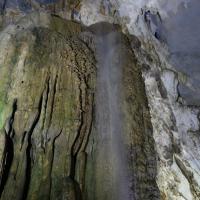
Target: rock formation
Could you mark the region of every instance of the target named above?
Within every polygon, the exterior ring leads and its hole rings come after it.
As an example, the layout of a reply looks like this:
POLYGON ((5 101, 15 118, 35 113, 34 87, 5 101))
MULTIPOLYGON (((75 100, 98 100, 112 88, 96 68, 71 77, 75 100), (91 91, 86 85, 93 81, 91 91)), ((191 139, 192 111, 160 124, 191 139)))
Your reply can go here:
POLYGON ((122 80, 120 86, 123 93, 120 104, 123 109, 123 118, 124 124, 123 131, 128 159, 131 180, 130 185, 137 199, 159 199, 159 193, 156 183, 156 157, 149 112, 141 71, 131 47, 129 38, 122 34, 118 28, 109 24, 101 24, 87 28, 71 21, 67 21, 52 15, 35 13, 25 17, 18 24, 7 27, 1 34, 1 50, 3 50, 1 57, 1 149, 1 199, 103 199, 115 199, 112 192, 112 187, 106 179, 101 180, 101 176, 107 176, 109 180, 109 175, 104 167, 104 156, 98 157, 99 151, 103 151, 98 144, 98 138, 95 119, 96 94, 97 56, 98 36, 116 32, 120 48, 115 50, 125 59, 121 60, 115 53, 113 59, 115 63, 122 62, 122 80), (102 185, 108 189, 102 193, 101 189, 102 185), (30 21, 37 18, 37 22, 30 21))
POLYGON ((1 137, 4 142, 1 156, 2 160, 1 167, 1 199, 45 199, 54 198, 61 199, 59 195, 69 199, 77 199, 79 187, 75 179, 75 169, 78 164, 82 163, 84 170, 84 158, 86 146, 90 132, 92 121, 95 81, 95 60, 92 52, 83 41, 77 37, 81 29, 80 25, 72 22, 68 22, 49 16, 45 16, 50 20, 50 28, 30 26, 25 28, 20 24, 12 28, 12 33, 2 33, 2 38, 1 42, 5 42, 5 38, 9 37, 7 41, 0 47, 5 50, 1 60, 1 137), (6 53, 9 59, 4 56, 6 53), (58 28, 62 28, 60 33, 58 28))
POLYGON ((137 21, 134 25, 129 12, 123 16, 119 16, 119 8, 123 1, 62 1, 39 0, 21 1, 6 0, 0 3, 1 14, 0 19, 0 157, 1 161, 0 170, 0 199, 5 200, 61 199, 66 200, 151 200, 198 200, 200 196, 200 181, 199 107, 186 104, 178 89, 179 84, 187 82, 187 77, 169 64, 167 51, 162 41, 158 41, 149 31, 142 18, 144 13, 138 15, 137 21), (120 66, 120 76, 116 70, 115 66, 120 66), (102 72, 101 67, 107 68, 102 72), (125 190, 129 194, 123 195, 125 190), (102 74, 106 75, 105 80, 102 74), (112 122, 113 118, 117 121, 112 122))

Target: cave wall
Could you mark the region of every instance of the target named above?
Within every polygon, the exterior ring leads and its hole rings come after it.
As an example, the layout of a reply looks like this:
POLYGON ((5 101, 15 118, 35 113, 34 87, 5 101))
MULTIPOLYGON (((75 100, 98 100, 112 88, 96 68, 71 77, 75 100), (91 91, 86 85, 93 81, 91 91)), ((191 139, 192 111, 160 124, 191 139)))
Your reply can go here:
POLYGON ((116 193, 108 181, 101 181, 101 175, 111 179, 103 167, 105 160, 97 155, 103 150, 98 144, 98 137, 96 129, 95 113, 96 101, 96 81, 98 70, 96 49, 98 45, 98 39, 99 35, 116 32, 120 46, 113 58, 115 65, 122 60, 122 75, 121 88, 123 92, 121 104, 124 118, 123 137, 125 141, 129 169, 131 178, 130 187, 136 199, 159 199, 159 191, 156 183, 157 165, 149 111, 141 70, 130 44, 130 38, 121 33, 119 27, 106 23, 86 28, 76 22, 64 20, 58 17, 43 13, 33 13, 21 19, 16 25, 10 25, 1 32, 0 39, 1 56, 0 61, 0 78, 1 82, 0 89, 0 101, 1 149, 0 153, 1 161, 1 180, 0 189, 1 199, 68 199, 72 200, 87 199, 116 199, 111 194, 116 193), (101 187, 102 183, 107 190, 102 192, 101 187))
MULTIPOLYGON (((181 85, 191 86, 186 75, 177 70, 177 66, 172 66, 169 62, 169 54, 167 45, 161 41, 157 40, 148 29, 144 20, 144 13, 141 12, 141 6, 140 2, 134 1, 120 1, 110 0, 108 5, 103 1, 96 1, 84 0, 77 6, 71 1, 71 7, 68 1, 42 1, 38 4, 39 1, 26 1, 33 8, 23 9, 18 5, 9 4, 13 0, 7 0, 7 5, 0 16, 1 44, 0 55, 1 63, 5 62, 8 53, 13 49, 11 39, 16 32, 36 27, 44 27, 65 35, 66 34, 81 32, 80 37, 94 53, 95 47, 93 38, 94 32, 94 28, 90 26, 90 31, 85 31, 84 25, 71 27, 70 23, 54 17, 50 20, 46 12, 67 19, 74 19, 85 25, 89 25, 103 21, 119 24, 124 33, 136 35, 140 42, 135 39, 131 40, 132 49, 135 55, 143 76, 148 103, 150 110, 151 121, 153 128, 153 134, 157 159, 157 169, 152 172, 157 171, 156 180, 161 195, 161 199, 170 199, 184 200, 199 199, 200 183, 199 167, 200 165, 200 154, 199 135, 200 131, 199 114, 199 107, 192 105, 188 106, 179 90, 181 85), (39 13, 27 14, 33 11, 42 11, 39 13), (75 7, 76 11, 72 17, 72 11, 75 7), (25 17, 16 23, 23 15, 25 17), (5 29, 8 24, 16 24, 10 25, 5 29), (62 28, 67 26, 69 28, 62 28)), ((1 128, 5 125, 5 121, 12 113, 12 107, 14 99, 7 106, 0 102, 0 120, 1 128)), ((86 164, 87 170, 94 166, 93 154, 91 152, 93 142, 95 137, 95 128, 92 128, 89 141, 86 149, 91 165, 86 164)), ((4 135, 0 141, 0 153, 2 156, 4 149, 4 135)), ((93 183, 93 174, 86 173, 90 176, 85 179, 93 183)), ((155 4, 148 7, 154 12, 158 12, 158 8, 154 8, 155 4)), ((159 10, 161 17, 166 14, 164 9, 159 10)), ((8 78, 0 79, 0 85, 6 85, 1 83, 8 78)), ((11 72, 6 72, 4 75, 0 74, 0 76, 5 77, 11 72)), ((105 24, 106 28, 106 32, 111 29, 105 24)), ((172 8, 177 10, 177 5, 172 8)), ((94 190, 89 187, 87 190, 94 190)), ((19 3, 25 2, 20 0, 19 3)))
MULTIPOLYGON (((72 38, 66 31, 64 36, 57 31, 42 27, 21 28, 22 30, 16 25, 13 35, 9 39, 2 47, 6 56, 2 56, 1 63, 1 139, 5 141, 2 147, 1 162, 1 199, 50 199, 60 199, 60 195, 64 196, 70 195, 69 199, 78 194, 76 190, 80 189, 74 179, 76 162, 82 162, 77 160, 78 154, 84 153, 92 121, 95 81, 95 62, 93 54, 89 48, 74 34, 72 38), (68 194, 66 190, 75 191, 68 194)), ((65 29, 72 33, 77 31, 76 24, 72 23, 65 29)), ((6 32, 1 39, 2 43, 7 35, 6 32)))

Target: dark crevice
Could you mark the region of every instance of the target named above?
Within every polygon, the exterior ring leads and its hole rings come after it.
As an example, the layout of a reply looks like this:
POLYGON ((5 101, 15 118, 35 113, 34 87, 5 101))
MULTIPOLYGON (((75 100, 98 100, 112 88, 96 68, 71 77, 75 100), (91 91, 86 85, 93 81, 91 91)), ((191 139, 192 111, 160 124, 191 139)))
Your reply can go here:
POLYGON ((8 124, 8 130, 7 134, 10 138, 12 135, 14 134, 12 134, 13 130, 12 126, 14 121, 14 117, 17 110, 17 99, 14 99, 13 105, 12 109, 13 107, 12 112, 12 113, 9 119, 8 124))
MULTIPOLYGON (((177 95, 177 97, 176 102, 180 102, 178 103, 182 104, 182 101, 180 99, 182 98, 180 92, 179 88, 180 84, 179 80, 176 87, 177 95)), ((178 78, 177 79, 178 81, 178 78)))
POLYGON ((13 159, 14 152, 13 143, 12 139, 7 135, 5 133, 5 147, 3 156, 2 167, 1 177, 0 178, 1 178, 0 183, 1 181, 0 186, 0 198, 1 196, 7 181, 9 174, 13 159))
POLYGON ((31 177, 31 163, 32 165, 31 160, 32 160, 31 156, 32 140, 31 142, 32 138, 32 134, 40 118, 42 107, 43 97, 43 93, 40 98, 38 107, 38 111, 31 127, 27 134, 27 143, 28 143, 26 151, 26 176, 25 174, 26 179, 24 184, 22 200, 26 200, 27 198, 29 188, 31 177))
POLYGON ((14 134, 13 125, 15 114, 17 110, 17 99, 15 99, 13 105, 12 113, 10 117, 7 125, 6 125, 8 129, 6 133, 6 129, 5 131, 5 144, 2 161, 1 160, 1 164, 2 170, 1 168, 0 183, 0 198, 1 196, 7 181, 9 174, 13 159, 14 153, 14 149, 13 140, 14 134))
POLYGON ((70 170, 70 174, 69 176, 73 181, 75 177, 75 170, 77 158, 77 154, 75 155, 74 156, 71 152, 71 157, 70 170))

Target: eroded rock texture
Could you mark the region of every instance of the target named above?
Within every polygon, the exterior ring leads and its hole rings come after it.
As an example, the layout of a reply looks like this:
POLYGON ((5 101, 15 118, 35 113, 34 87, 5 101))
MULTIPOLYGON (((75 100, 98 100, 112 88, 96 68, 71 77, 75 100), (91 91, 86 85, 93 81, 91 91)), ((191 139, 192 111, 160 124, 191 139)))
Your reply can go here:
MULTIPOLYGON (((149 10, 158 16, 157 11, 160 13, 160 17, 164 20, 165 10, 152 4, 148 6, 149 1, 97 0, 17 0, 0 0, 0 29, 1 33, 0 38, 0 66, 5 69, 0 71, 0 99, 0 128, 5 127, 5 122, 12 114, 12 106, 14 102, 14 96, 11 98, 13 91, 7 95, 9 90, 20 76, 16 74, 14 79, 11 77, 13 66, 12 62, 16 63, 14 55, 11 60, 10 56, 13 51, 17 33, 40 27, 56 32, 61 36, 71 36, 79 37, 93 52, 95 58, 98 62, 97 50, 96 46, 99 35, 109 35, 110 32, 115 32, 119 27, 111 26, 107 23, 95 24, 102 21, 119 24, 124 33, 136 35, 140 39, 140 43, 133 35, 131 41, 132 49, 137 58, 135 59, 132 53, 124 53, 132 56, 132 60, 127 58, 132 64, 129 70, 138 69, 138 65, 134 62, 138 61, 142 70, 151 116, 151 122, 153 126, 153 136, 156 147, 156 154, 153 153, 153 148, 147 153, 147 148, 141 148, 136 157, 139 155, 143 156, 143 160, 147 161, 146 157, 152 158, 152 165, 150 166, 155 166, 154 160, 157 153, 157 168, 153 167, 151 175, 145 176, 148 166, 144 164, 135 166, 137 162, 131 162, 135 171, 143 166, 145 177, 151 177, 152 181, 155 173, 158 171, 156 179, 162 199, 167 200, 199 200, 200 192, 200 115, 198 106, 190 105, 185 101, 183 91, 188 91, 181 87, 184 85, 193 90, 197 94, 198 90, 192 87, 190 80, 194 80, 193 76, 189 77, 178 70, 176 65, 172 66, 170 63, 168 45, 163 43, 165 39, 161 37, 161 40, 154 35, 147 24, 145 18, 145 12, 140 12, 149 10), (87 26, 94 24, 88 29, 78 24, 63 20, 57 17, 51 17, 44 12, 59 16, 65 19, 74 19, 87 26), (33 11, 42 12, 38 13, 27 14, 33 11), (17 23, 16 25, 11 25, 5 28, 9 24, 17 23), (17 21, 23 16, 26 16, 18 22, 17 21), (6 100, 8 96, 10 100, 6 100)), ((101 167, 106 165, 109 156, 108 155, 104 145, 99 145, 99 141, 96 122, 97 94, 98 86, 92 84, 92 88, 95 86, 92 122, 92 127, 88 144, 86 150, 87 154, 78 155, 77 158, 87 156, 86 169, 86 176, 79 174, 75 169, 75 180, 78 180, 81 190, 83 190, 84 181, 80 182, 78 177, 85 177, 85 193, 87 198, 94 199, 97 194, 96 189, 102 194, 102 188, 107 188, 107 193, 111 199, 110 184, 102 180, 106 179, 111 180, 108 171, 112 171, 111 167, 106 171, 101 167), (100 171, 102 175, 98 180, 98 184, 95 181, 100 171), (102 160, 96 155, 102 155, 102 160), (97 185, 101 185, 100 189, 97 185), (105 151, 106 156, 103 155, 105 151)), ((125 85, 125 78, 122 83, 120 91, 123 93, 120 101, 123 105, 123 111, 127 113, 124 105, 129 105, 135 109, 138 101, 142 101, 140 97, 134 98, 129 98, 130 104, 125 104, 125 100, 128 88, 134 93, 140 93, 133 90, 141 86, 140 73, 135 74, 135 71, 131 76, 135 79, 130 81, 130 86, 125 85)), ((0 155, 3 155, 3 151, 12 150, 12 147, 5 150, 4 145, 5 140, 4 136, 4 128, 2 132, 0 143, 0 155)), ((130 137, 135 138, 134 145, 144 136, 145 142, 140 144, 144 147, 148 144, 146 135, 138 135, 137 140, 135 135, 130 137)), ((122 48, 119 39, 112 57, 117 57, 117 49, 122 48)), ((138 121, 142 127, 141 109, 136 109, 138 114, 138 121)), ((133 189, 139 191, 140 195, 146 195, 150 194, 144 189, 133 189)), ((145 183, 147 189, 148 187, 150 178, 141 178, 145 183)), ((139 173, 134 173, 136 179, 140 182, 139 173)), ((8 160, 7 165, 11 164, 12 156, 8 160)), ((123 68, 123 78, 129 75, 125 75, 125 68, 123 68)), ((150 148, 152 145, 152 140, 149 132, 150 144, 150 148)), ((130 144, 131 139, 126 139, 125 143, 130 144)), ((115 66, 117 59, 113 59, 114 61, 111 65, 115 66)), ((135 183, 136 187, 140 188, 144 187, 135 183)), ((128 44, 125 42, 126 50, 129 49, 128 44)), ((26 54, 20 54, 18 60, 26 54)), ((41 59, 38 63, 47 63, 41 59)), ((199 95, 194 95, 191 99, 195 99, 199 95)), ((178 4, 173 6, 173 9, 177 9, 178 4)), ((171 17, 171 12, 169 19, 175 19, 175 16, 171 17)), ((105 51, 103 58, 108 56, 105 51)), ((98 68, 99 64, 95 64, 95 68, 98 68)), ((130 124, 134 123, 134 120, 130 120, 130 124)), ((135 130, 140 128, 134 125, 135 130)), ((19 99, 15 104, 19 105, 19 99)), ((127 149, 130 149, 130 145, 127 145, 127 149)), ((191 2, 192 7, 196 4, 191 2)), ((21 90, 14 93, 19 94, 21 90)), ((156 189, 154 183, 152 188, 156 189)), ((45 47, 45 52, 49 49, 45 47)), ((45 56, 49 59, 49 54, 45 56)), ((141 94, 144 94, 141 88, 141 94)), ((57 155, 53 158, 59 158, 57 155)), ((100 112, 104 113, 105 109, 100 112)), ((183 46, 187 46, 184 42, 183 46)), ((188 34, 192 37, 193 34, 188 34)))
MULTIPOLYGON (((37 27, 19 31, 16 31, 5 46, 5 55, 1 60, 1 137, 5 137, 4 142, 4 149, 2 153, 1 188, 1 199, 75 199, 79 199, 78 195, 80 187, 75 180, 75 168, 79 163, 83 163, 84 170, 84 159, 85 149, 88 139, 92 123, 92 118, 96 72, 95 67, 95 62, 92 51, 74 34, 72 38, 69 34, 63 35, 55 31, 45 28, 35 28, 37 27), (76 158, 83 154, 79 161, 76 158)), ((68 31, 71 33, 76 25, 72 23, 68 31)))
MULTIPOLYGON (((98 75, 98 56, 96 52, 99 34, 103 35, 115 31, 120 45, 116 46, 120 54, 124 58, 121 64, 122 68, 122 76, 120 87, 122 92, 120 106, 123 112, 123 134, 131 181, 129 186, 134 194, 134 199, 142 200, 159 199, 159 191, 156 184, 156 155, 148 106, 143 82, 139 66, 130 45, 129 39, 121 33, 118 28, 106 24, 102 24, 87 28, 71 21, 66 21, 54 16, 39 13, 29 15, 22 19, 15 25, 10 25, 1 32, 0 39, 0 111, 1 147, 0 156, 1 160, 0 193, 2 200, 20 199, 36 200, 58 199, 75 200, 83 199, 90 200, 98 199, 106 200, 117 199, 112 196, 115 191, 107 180, 100 177, 105 176, 108 180, 112 178, 103 167, 105 161, 103 156, 98 157, 100 151, 104 151, 99 144, 96 120, 96 79, 98 75), (102 183, 107 190, 101 190, 102 183)), ((122 61, 116 51, 113 55, 114 64, 122 61)))

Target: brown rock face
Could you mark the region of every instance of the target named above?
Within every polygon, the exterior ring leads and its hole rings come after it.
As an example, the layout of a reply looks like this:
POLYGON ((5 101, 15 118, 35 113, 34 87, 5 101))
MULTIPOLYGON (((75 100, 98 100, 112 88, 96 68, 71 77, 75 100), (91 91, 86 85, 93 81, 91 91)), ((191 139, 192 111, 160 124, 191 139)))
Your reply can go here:
MULTIPOLYGON (((0 47, 2 51, 0 55, 0 111, 1 147, 0 156, 1 160, 0 193, 2 200, 20 199, 35 200, 55 200, 78 200, 82 199, 89 200, 110 200, 114 198, 108 194, 116 193, 110 184, 99 176, 107 176, 108 180, 112 178, 103 167, 106 160, 98 153, 104 151, 99 144, 99 139, 95 117, 99 113, 96 113, 97 95, 97 80, 100 64, 97 64, 99 54, 96 52, 98 41, 94 28, 85 28, 76 23, 48 15, 43 18, 39 17, 40 27, 34 26, 35 22, 24 19, 18 24, 4 30, 0 36, 0 47), (108 190, 101 191, 101 183, 108 190)), ((118 31, 116 32, 120 45, 114 47, 119 47, 113 55, 114 64, 120 62, 119 54, 124 58, 121 64, 121 80, 119 85, 121 93, 120 106, 123 116, 122 138, 124 140, 130 179, 130 189, 134 195, 134 200, 141 200, 159 199, 159 192, 156 185, 156 157, 148 107, 144 86, 139 66, 126 36, 118 31)))

